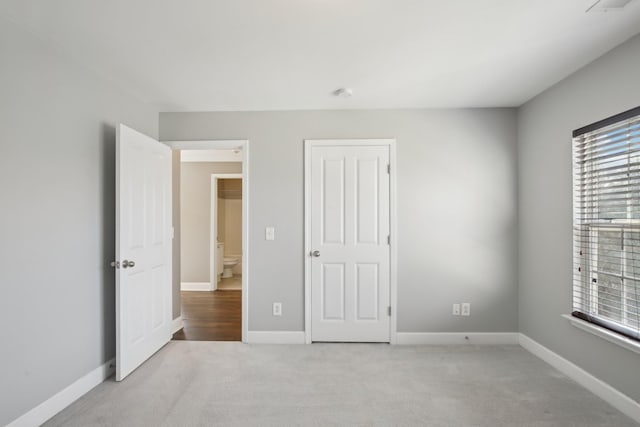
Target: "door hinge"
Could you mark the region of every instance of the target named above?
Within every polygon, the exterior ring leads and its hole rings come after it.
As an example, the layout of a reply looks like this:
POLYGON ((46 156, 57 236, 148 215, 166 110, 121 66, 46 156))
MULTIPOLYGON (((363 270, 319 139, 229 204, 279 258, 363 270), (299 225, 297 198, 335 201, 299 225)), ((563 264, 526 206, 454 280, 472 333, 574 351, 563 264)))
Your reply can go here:
POLYGON ((390 164, 388 164, 387 169, 387 173, 390 174, 391 168, 390 164))
POLYGON ((392 311, 391 306, 388 306, 388 311, 387 309, 388 313, 388 316, 391 316, 392 311))
POLYGON ((387 242, 389 246, 390 244, 390 235, 387 236, 387 242))

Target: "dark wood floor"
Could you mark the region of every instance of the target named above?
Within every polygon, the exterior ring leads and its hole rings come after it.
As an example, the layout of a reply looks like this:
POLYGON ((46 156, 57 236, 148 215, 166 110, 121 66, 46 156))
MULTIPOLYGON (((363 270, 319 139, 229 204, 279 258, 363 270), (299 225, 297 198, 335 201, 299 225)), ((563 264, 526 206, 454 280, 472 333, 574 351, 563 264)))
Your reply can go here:
POLYGON ((218 290, 213 292, 199 291, 181 291, 181 300, 182 316, 184 328, 173 335, 173 340, 212 341, 241 341, 241 291, 234 291, 228 290, 222 291, 218 290))

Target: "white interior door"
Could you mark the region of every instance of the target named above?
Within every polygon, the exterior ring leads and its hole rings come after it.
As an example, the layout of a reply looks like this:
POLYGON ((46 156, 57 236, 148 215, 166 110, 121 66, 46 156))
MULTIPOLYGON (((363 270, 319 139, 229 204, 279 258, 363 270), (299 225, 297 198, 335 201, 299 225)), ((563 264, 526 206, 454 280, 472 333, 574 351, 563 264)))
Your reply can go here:
POLYGON ((312 194, 308 220, 310 224, 311 290, 311 341, 390 342, 390 250, 389 241, 390 223, 389 146, 347 145, 311 145, 311 158, 310 183, 306 189, 312 194))
POLYGON ((172 237, 171 198, 171 149, 151 138, 123 125, 117 127, 116 158, 116 357, 116 380, 120 381, 140 365, 171 339, 172 296, 171 273, 172 237))

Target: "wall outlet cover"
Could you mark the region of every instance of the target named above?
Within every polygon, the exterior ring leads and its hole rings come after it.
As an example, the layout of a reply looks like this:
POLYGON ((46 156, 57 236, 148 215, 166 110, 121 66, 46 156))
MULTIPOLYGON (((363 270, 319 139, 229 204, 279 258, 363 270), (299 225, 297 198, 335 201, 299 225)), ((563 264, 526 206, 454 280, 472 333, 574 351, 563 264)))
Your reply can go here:
POLYGON ((274 302, 272 312, 273 316, 281 316, 282 314, 282 303, 278 302, 274 302))
POLYGON ((458 303, 454 304, 453 303, 452 311, 452 315, 459 316, 461 312, 461 309, 460 304, 456 304, 458 303))
POLYGON ((462 303, 461 306, 461 315, 464 316, 470 316, 470 308, 471 304, 469 303, 462 303))

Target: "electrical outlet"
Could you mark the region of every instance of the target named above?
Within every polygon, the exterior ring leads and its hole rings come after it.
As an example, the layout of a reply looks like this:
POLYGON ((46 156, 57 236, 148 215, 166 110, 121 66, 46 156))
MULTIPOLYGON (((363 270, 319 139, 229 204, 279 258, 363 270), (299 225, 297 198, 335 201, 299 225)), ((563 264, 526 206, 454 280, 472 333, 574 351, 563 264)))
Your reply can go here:
POLYGON ((453 303, 452 311, 452 315, 459 316, 461 312, 460 304, 456 304, 458 303, 454 304, 453 303))
POLYGON ((266 227, 265 230, 265 239, 271 241, 275 240, 275 228, 273 227, 266 227))
POLYGON ((461 306, 461 315, 464 316, 470 316, 471 304, 469 303, 462 303, 461 306))
POLYGON ((274 302, 272 311, 273 316, 281 316, 282 314, 282 303, 278 302, 274 302))

